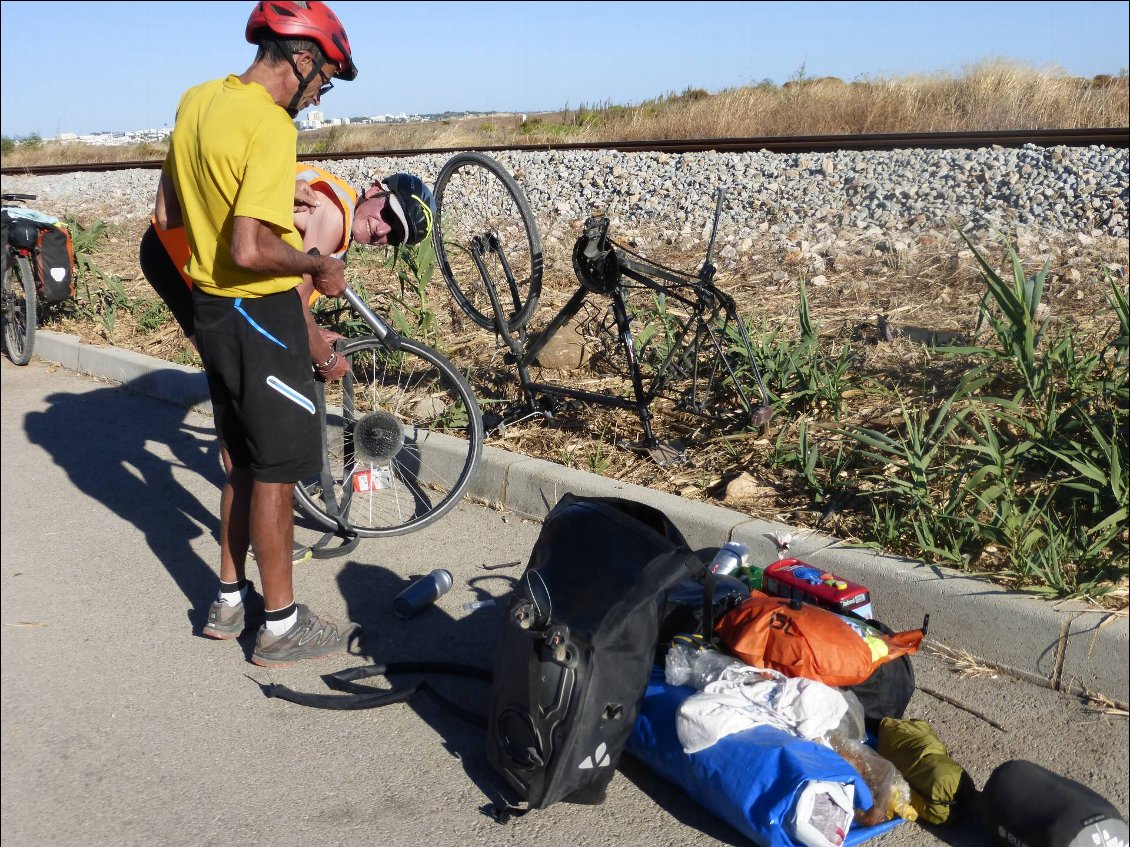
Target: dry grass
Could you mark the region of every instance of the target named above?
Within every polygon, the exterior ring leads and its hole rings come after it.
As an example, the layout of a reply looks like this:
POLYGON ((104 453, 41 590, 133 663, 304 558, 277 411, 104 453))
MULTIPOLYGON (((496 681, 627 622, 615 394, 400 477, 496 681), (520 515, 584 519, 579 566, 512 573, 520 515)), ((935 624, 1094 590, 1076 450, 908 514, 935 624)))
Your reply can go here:
MULTIPOLYGON (((1057 68, 1035 68, 1006 61, 992 61, 970 66, 960 75, 939 74, 875 79, 846 83, 836 78, 796 79, 781 86, 767 84, 729 89, 713 94, 692 88, 631 106, 606 104, 531 116, 524 125, 516 115, 490 115, 408 124, 342 126, 301 133, 298 152, 315 154, 372 150, 404 150, 545 143, 564 140, 589 142, 666 139, 1026 129, 1065 129, 1127 126, 1130 122, 1127 77, 1097 77, 1091 80, 1072 77, 1057 68)), ((163 158, 168 146, 162 143, 101 148, 80 144, 43 144, 4 138, 4 167, 163 158)))
POLYGON ((1121 703, 1099 693, 1086 693, 1085 698, 1085 709, 1090 712, 1117 717, 1130 717, 1130 710, 1125 703, 1121 703))
POLYGON ((953 672, 963 677, 974 678, 995 678, 1000 675, 998 670, 978 659, 966 651, 932 642, 926 642, 923 646, 923 650, 939 657, 952 666, 953 672))

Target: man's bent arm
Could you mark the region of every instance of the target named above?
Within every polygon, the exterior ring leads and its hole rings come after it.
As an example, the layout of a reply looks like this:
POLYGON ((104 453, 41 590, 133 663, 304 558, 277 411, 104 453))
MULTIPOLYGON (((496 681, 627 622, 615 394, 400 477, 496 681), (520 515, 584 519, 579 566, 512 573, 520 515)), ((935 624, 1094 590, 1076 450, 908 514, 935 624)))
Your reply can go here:
POLYGON ((237 266, 246 270, 263 274, 298 275, 309 274, 315 288, 322 293, 331 296, 339 296, 345 289, 344 262, 331 257, 309 255, 286 244, 269 225, 255 218, 236 216, 233 223, 232 258, 237 266))

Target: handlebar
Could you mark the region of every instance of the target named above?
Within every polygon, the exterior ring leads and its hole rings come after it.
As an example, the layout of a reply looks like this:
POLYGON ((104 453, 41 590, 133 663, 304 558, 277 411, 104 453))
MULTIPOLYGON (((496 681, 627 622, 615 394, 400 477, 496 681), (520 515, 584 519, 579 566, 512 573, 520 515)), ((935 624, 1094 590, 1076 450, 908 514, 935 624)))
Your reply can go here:
POLYGON ((21 193, 4 193, 0 195, 0 200, 7 201, 23 201, 36 199, 37 195, 21 193))

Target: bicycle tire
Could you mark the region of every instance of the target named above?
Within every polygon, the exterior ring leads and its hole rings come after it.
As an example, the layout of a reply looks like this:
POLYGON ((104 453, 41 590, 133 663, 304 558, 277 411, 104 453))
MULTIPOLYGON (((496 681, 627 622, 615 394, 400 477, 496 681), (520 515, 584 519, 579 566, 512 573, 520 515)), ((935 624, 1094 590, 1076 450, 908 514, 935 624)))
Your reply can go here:
POLYGON ((3 307, 2 315, 4 344, 7 355, 14 364, 22 366, 29 362, 33 351, 37 316, 36 290, 31 267, 28 259, 9 250, 4 268, 2 285, 3 307))
POLYGON ((536 312, 540 297, 543 269, 543 256, 540 238, 528 200, 514 179, 499 162, 484 154, 470 152, 455 155, 442 167, 435 184, 436 217, 434 246, 441 272, 457 304, 477 325, 490 330, 495 329, 494 311, 483 279, 470 254, 471 239, 491 232, 498 238, 502 254, 512 271, 509 278, 496 252, 483 256, 503 307, 514 307, 504 323, 509 332, 518 332, 536 312))
MULTIPOLYGON (((348 341, 338 353, 350 359, 351 369, 340 382, 327 384, 326 444, 336 510, 360 537, 394 536, 427 527, 453 508, 471 483, 480 461, 484 439, 481 413, 468 381, 445 357, 426 345, 402 337, 399 350, 390 351, 377 338, 367 337, 348 341), (381 441, 382 459, 367 462, 357 454, 358 423, 367 418, 378 425, 369 431, 370 442, 381 441), (369 481, 367 490, 356 490, 361 479, 369 481)), ((320 476, 297 483, 294 499, 306 513, 328 529, 340 528, 330 510, 320 476)))

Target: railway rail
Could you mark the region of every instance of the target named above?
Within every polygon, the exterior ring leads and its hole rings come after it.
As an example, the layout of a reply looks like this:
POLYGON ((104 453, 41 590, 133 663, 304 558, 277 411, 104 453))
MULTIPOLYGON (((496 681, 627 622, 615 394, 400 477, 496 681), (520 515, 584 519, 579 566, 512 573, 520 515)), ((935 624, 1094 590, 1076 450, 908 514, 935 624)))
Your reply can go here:
MULTIPOLYGON (((1112 147, 1130 147, 1130 127, 1063 130, 1019 130, 962 132, 731 138, 590 142, 572 142, 518 145, 470 146, 451 148, 399 149, 299 154, 299 161, 359 159, 373 157, 398 157, 463 152, 586 150, 606 150, 678 153, 705 151, 730 152, 752 152, 756 151, 810 153, 844 150, 853 151, 905 149, 966 149, 991 146, 1018 147, 1030 143, 1048 147, 1105 145, 1112 147)), ((0 167, 1 175, 42 175, 86 171, 96 172, 131 169, 158 169, 162 160, 146 160, 14 167, 0 167)))

